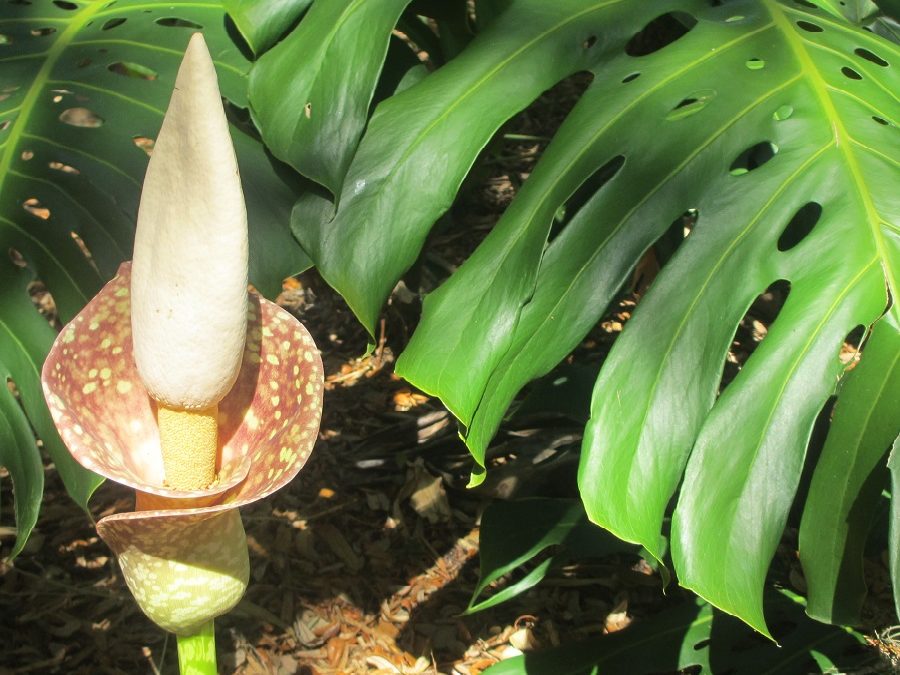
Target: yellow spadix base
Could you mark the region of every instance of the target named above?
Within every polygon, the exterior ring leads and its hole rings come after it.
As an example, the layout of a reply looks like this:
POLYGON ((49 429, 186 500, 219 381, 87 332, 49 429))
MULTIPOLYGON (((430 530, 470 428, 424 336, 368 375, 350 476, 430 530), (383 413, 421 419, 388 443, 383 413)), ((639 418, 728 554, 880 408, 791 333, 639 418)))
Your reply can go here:
POLYGON ((165 476, 168 487, 176 489, 191 490, 208 488, 215 480, 218 450, 218 439, 217 404, 203 410, 187 410, 171 408, 158 402, 157 417, 165 476))

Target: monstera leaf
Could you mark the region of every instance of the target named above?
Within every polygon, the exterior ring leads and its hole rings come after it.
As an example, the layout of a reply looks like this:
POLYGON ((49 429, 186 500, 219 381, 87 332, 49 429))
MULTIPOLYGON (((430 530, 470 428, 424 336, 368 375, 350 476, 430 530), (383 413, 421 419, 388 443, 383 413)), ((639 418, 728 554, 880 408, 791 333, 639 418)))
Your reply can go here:
POLYGON ((513 0, 455 59, 377 107, 343 180, 333 217, 315 221, 302 201, 295 210, 296 233, 326 279, 339 290, 370 332, 391 289, 418 256, 429 230, 447 208, 478 153, 502 123, 546 88, 573 71, 590 69, 595 77, 498 224, 470 258, 424 304, 422 320, 397 365, 398 373, 441 400, 462 421, 464 438, 478 464, 512 400, 524 385, 557 365, 595 324, 643 254, 677 222, 683 239, 618 339, 596 382, 579 472, 581 495, 591 520, 662 558, 662 530, 669 503, 682 484, 670 534, 673 559, 682 584, 768 635, 762 604, 764 581, 798 484, 813 423, 845 372, 838 354, 849 332, 877 323, 898 293, 900 202, 898 198, 898 46, 849 21, 836 2, 822 8, 806 0, 652 0, 643 3, 513 0), (736 379, 722 389, 722 369, 737 326, 755 299, 774 284, 791 289, 780 313, 736 379), (565 210, 561 231, 551 226, 565 210))
POLYGON ((466 438, 477 461, 516 391, 564 357, 595 322, 642 253, 685 211, 696 217, 695 226, 641 303, 600 372, 580 464, 580 485, 587 512, 593 521, 659 555, 664 514, 680 482, 684 480, 672 527, 672 553, 681 583, 766 633, 762 607, 762 586, 797 486, 812 425, 844 369, 837 355, 848 332, 877 321, 887 303, 886 287, 897 298, 898 241, 897 160, 900 141, 897 130, 898 52, 895 46, 803 3, 730 2, 710 9, 705 3, 677 2, 689 32, 657 53, 634 57, 627 48, 595 68, 595 83, 578 103, 519 196, 490 237, 450 281, 427 299, 422 322, 397 370, 424 390, 439 394, 466 426, 466 438), (721 371, 737 325, 755 298, 779 279, 791 283, 790 295, 765 339, 734 382, 719 395, 721 371), (598 168, 606 172, 605 184, 548 244, 547 234, 552 214, 598 168))
MULTIPOLYGON (((0 266, 0 366, 18 389, 19 402, 4 400, 4 445, 11 434, 17 439, 17 461, 6 460, 13 448, 4 447, 4 465, 31 467, 38 451, 23 430, 31 423, 53 459, 71 495, 84 507, 99 479, 76 466, 64 450, 46 411, 38 382, 39 370, 54 334, 29 301, 25 286, 39 278, 51 293, 62 322, 69 320, 115 271, 119 262, 131 256, 133 229, 147 155, 161 123, 182 54, 192 31, 203 31, 214 55, 224 96, 236 107, 246 107, 246 73, 250 65, 227 35, 223 10, 214 3, 68 2, 47 0, 29 3, 4 3, 0 12, 0 249, 10 254, 0 266)), ((252 281, 265 293, 277 293, 281 279, 307 266, 309 262, 289 233, 288 218, 297 192, 282 180, 259 143, 237 127, 233 128, 251 224, 252 281)), ((17 503, 18 513, 35 513, 41 492, 37 479, 24 478, 24 469, 12 473, 17 496, 29 504, 17 503)), ((20 546, 34 518, 20 520, 20 546)))

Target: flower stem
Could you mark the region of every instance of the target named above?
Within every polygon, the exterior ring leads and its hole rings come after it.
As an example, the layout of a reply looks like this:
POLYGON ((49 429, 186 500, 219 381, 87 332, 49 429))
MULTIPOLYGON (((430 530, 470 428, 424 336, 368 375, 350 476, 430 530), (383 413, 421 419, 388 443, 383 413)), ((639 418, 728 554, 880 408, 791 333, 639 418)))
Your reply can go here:
POLYGON ((214 620, 208 620, 195 634, 184 636, 178 635, 177 638, 179 666, 181 675, 217 675, 215 651, 214 620))

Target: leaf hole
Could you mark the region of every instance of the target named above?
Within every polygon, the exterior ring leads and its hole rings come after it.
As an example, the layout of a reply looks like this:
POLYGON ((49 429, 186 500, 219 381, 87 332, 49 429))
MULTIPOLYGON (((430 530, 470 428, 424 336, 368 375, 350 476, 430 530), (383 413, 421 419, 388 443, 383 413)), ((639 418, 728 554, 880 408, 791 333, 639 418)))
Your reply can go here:
POLYGON ((640 72, 636 72, 629 75, 622 79, 622 83, 628 83, 633 81, 638 78, 641 74, 640 72))
POLYGON ((137 63, 124 61, 119 61, 109 65, 108 70, 114 73, 125 76, 137 79, 150 80, 156 80, 158 76, 157 72, 150 68, 137 63))
POLYGON ((31 150, 24 150, 20 155, 22 160, 27 161, 31 160, 34 156, 34 152, 31 150))
POLYGON ((43 220, 49 219, 51 214, 49 209, 43 206, 41 202, 36 197, 31 197, 23 201, 22 206, 25 211, 43 220))
POLYGON ((824 30, 822 27, 814 23, 804 20, 799 20, 795 23, 798 27, 805 31, 813 33, 823 32, 824 30))
POLYGON ((880 117, 876 116, 872 116, 872 119, 880 125, 889 126, 889 122, 886 120, 880 117))
POLYGON ((621 169, 625 162, 625 156, 619 155, 614 157, 591 174, 556 211, 548 238, 548 244, 553 241, 576 216, 581 209, 599 193, 600 189, 610 181, 621 169))
POLYGON ((81 237, 74 231, 70 231, 70 235, 76 245, 92 267, 99 272, 91 252, 81 237))
POLYGON ((779 279, 772 283, 754 299, 737 326, 724 365, 720 387, 720 395, 734 379, 755 351, 763 341, 785 305, 791 289, 790 281, 779 279))
POLYGON ((862 58, 882 67, 888 67, 889 63, 879 56, 865 48, 857 48, 853 52, 862 58))
POLYGON ((773 114, 773 118, 777 121, 783 121, 790 118, 793 114, 794 110, 793 106, 786 104, 776 109, 776 110, 773 114))
POLYGON ((155 143, 154 139, 139 135, 132 138, 134 145, 141 150, 148 156, 151 156, 155 143))
POLYGON ((121 17, 116 17, 106 21, 101 28, 101 30, 105 31, 113 29, 123 24, 127 21, 127 18, 121 17))
POLYGON ((857 325, 848 333, 842 342, 838 357, 843 366, 848 370, 854 367, 859 358, 862 351, 863 342, 866 335, 866 326, 862 325, 857 325))
POLYGON ((709 646, 711 640, 709 638, 698 641, 700 642, 695 643, 693 647, 695 651, 699 651, 709 646))
POLYGON ((862 75, 853 69, 848 66, 844 66, 841 70, 842 74, 846 77, 853 80, 863 80, 862 75))
POLYGON ((640 297, 646 294, 662 267, 668 263, 691 234, 699 219, 699 210, 691 208, 679 215, 655 241, 652 247, 639 260, 632 272, 630 286, 635 296, 640 297))
POLYGON ((8 250, 8 255, 10 260, 14 266, 21 268, 27 268, 27 261, 19 250, 11 247, 8 250))
POLYGON ((685 35, 697 24, 696 18, 685 12, 676 11, 662 14, 651 21, 640 31, 633 36, 626 45, 625 52, 630 56, 645 56, 653 53, 671 44, 685 35))
POLYGON ((160 18, 155 21, 158 25, 166 27, 188 28, 196 30, 200 30, 204 27, 202 25, 192 21, 175 17, 163 17, 165 18, 160 18))
POLYGON ((53 0, 53 4, 61 9, 69 11, 77 10, 78 6, 76 3, 65 0, 53 0))
POLYGON ((821 205, 816 202, 808 202, 798 210, 788 223, 779 238, 777 244, 778 250, 784 252, 790 250, 796 246, 810 234, 819 220, 823 210, 821 205))
POLYGON ((777 244, 778 250, 783 252, 792 249, 810 234, 821 217, 822 211, 822 206, 815 202, 809 202, 799 209, 785 228, 780 237, 777 244))
POLYGON ((59 116, 60 121, 73 126, 85 128, 97 128, 103 125, 104 121, 101 117, 89 109, 82 107, 75 107, 64 110, 59 116))
POLYGON ((77 175, 81 174, 79 170, 69 165, 56 161, 50 161, 48 165, 50 169, 60 171, 67 174, 77 175))
POLYGON ((52 27, 43 27, 39 28, 30 30, 30 33, 32 36, 39 37, 50 35, 56 32, 56 28, 52 27))
POLYGON ((9 128, 11 124, 11 120, 5 120, 1 122, 0 123, 0 132, 4 131, 9 128))
POLYGON ((703 110, 712 99, 715 98, 717 91, 710 89, 706 89, 694 93, 690 96, 683 99, 667 114, 665 119, 669 121, 683 119, 691 116, 703 110))
POLYGON ((769 141, 765 141, 756 144, 739 154, 730 166, 729 171, 731 175, 738 176, 746 174, 761 167, 774 157, 778 151, 778 147, 773 143, 769 141))
POLYGON ((597 35, 591 35, 583 41, 582 46, 585 50, 589 49, 595 45, 597 41, 597 35))
POLYGON ((764 60, 757 58, 750 58, 745 63, 746 67, 751 70, 760 70, 764 68, 766 64, 764 60))

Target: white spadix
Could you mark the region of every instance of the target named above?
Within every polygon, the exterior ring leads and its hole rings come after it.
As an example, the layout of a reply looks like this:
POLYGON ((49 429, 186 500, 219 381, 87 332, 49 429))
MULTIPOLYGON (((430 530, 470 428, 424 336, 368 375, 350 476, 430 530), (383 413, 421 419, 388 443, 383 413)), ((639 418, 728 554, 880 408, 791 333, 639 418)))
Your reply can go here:
MULTIPOLYGON (((215 406, 232 388, 239 371, 246 339, 248 299, 248 242, 246 213, 237 164, 211 58, 201 33, 192 36, 176 79, 175 88, 146 172, 138 215, 131 284, 134 355, 137 369, 148 392, 157 401, 164 461, 168 447, 196 445, 196 435, 215 434, 215 406)), ((174 470, 189 475, 186 481, 172 475, 166 460, 167 481, 184 488, 206 485, 214 479, 215 455, 211 477, 208 457, 203 470, 190 466, 197 458, 174 470)), ((207 454, 212 439, 201 442, 207 454)))

